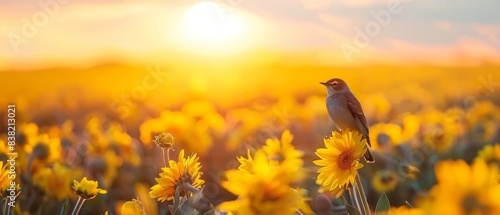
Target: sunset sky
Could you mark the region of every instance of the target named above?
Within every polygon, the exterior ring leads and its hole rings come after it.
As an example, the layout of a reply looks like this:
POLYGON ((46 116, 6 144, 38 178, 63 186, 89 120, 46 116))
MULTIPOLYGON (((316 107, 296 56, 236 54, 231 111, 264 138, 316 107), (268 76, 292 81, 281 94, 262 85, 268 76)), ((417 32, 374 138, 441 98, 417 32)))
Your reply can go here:
POLYGON ((385 63, 394 64, 421 63, 436 65, 471 65, 500 62, 500 17, 498 13, 500 2, 495 0, 472 1, 468 0, 412 1, 408 0, 396 1, 368 0, 357 1, 339 0, 279 0, 267 1, 245 0, 230 0, 208 1, 200 6, 200 1, 184 0, 141 1, 125 0, 24 0, 10 1, 2 0, 0 6, 0 70, 23 65, 45 65, 49 62, 89 62, 106 57, 125 58, 147 58, 151 56, 168 56, 174 53, 199 53, 205 55, 230 54, 248 51, 262 50, 289 53, 307 53, 317 62, 329 64, 385 63))

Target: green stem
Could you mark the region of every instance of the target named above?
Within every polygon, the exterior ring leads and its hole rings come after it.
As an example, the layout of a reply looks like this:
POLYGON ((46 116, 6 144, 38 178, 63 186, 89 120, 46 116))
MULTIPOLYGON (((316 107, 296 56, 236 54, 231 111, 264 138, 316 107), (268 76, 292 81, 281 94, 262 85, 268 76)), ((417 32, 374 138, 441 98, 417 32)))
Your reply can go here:
POLYGON ((192 193, 196 193, 200 191, 198 188, 196 188, 189 183, 185 182, 187 183, 184 183, 182 187, 183 189, 192 193))
POLYGON ((8 204, 8 200, 10 199, 6 198, 5 199, 5 206, 4 210, 5 208, 4 213, 5 215, 9 215, 10 213, 10 206, 8 204))
POLYGON ((356 193, 356 187, 354 184, 352 187, 348 188, 348 193, 350 197, 350 201, 352 201, 352 206, 353 206, 359 210, 360 212, 362 211, 361 206, 359 202, 359 199, 356 193))
POLYGON ((169 161, 170 160, 169 155, 169 150, 171 149, 167 149, 166 156, 165 155, 165 151, 162 147, 162 152, 164 164, 165 168, 167 168, 167 164, 169 161))
POLYGON ((79 205, 82 199, 80 196, 79 197, 76 203, 72 212, 72 215, 76 215, 78 212, 77 213, 77 208, 79 208, 79 205))
POLYGON ((3 210, 3 214, 7 214, 6 211, 7 207, 6 209, 7 205, 8 198, 5 198, 5 202, 3 210))
POLYGON ((76 215, 78 215, 81 208, 86 200, 84 199, 83 198, 77 210, 76 215))
POLYGON ((369 205, 367 201, 366 195, 362 186, 361 180, 360 179, 359 172, 358 172, 355 179, 356 179, 356 181, 355 183, 358 189, 357 190, 358 193, 360 198, 361 198, 361 202, 363 207, 364 214, 367 215, 371 215, 371 213, 369 205))

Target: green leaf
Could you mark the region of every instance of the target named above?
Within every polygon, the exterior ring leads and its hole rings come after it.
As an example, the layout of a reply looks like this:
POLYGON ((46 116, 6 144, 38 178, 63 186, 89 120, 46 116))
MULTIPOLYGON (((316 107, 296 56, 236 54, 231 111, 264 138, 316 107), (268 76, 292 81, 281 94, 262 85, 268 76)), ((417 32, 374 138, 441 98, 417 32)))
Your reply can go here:
POLYGON ((203 214, 204 215, 218 215, 219 213, 214 209, 212 209, 208 211, 203 214))
POLYGON ((176 186, 176 187, 173 200, 173 206, 174 212, 179 207, 180 203, 180 190, 183 189, 178 186, 176 186))
POLYGON ((390 208, 390 203, 388 199, 386 194, 384 193, 383 192, 381 196, 380 196, 376 205, 375 213, 377 214, 378 213, 385 212, 389 212, 390 208))
POLYGON ((200 204, 204 197, 203 195, 203 191, 204 187, 202 187, 198 192, 194 193, 192 197, 186 198, 182 198, 182 199, 178 207, 174 212, 174 215, 198 215, 198 213, 195 207, 196 206, 200 205, 200 204))
POLYGON ((191 207, 191 205, 184 204, 186 203, 188 199, 183 197, 181 197, 180 202, 178 208, 176 208, 173 214, 176 215, 197 215, 196 211, 195 213, 195 208, 191 207))
POLYGON ((342 201, 345 206, 345 208, 349 215, 361 215, 361 211, 360 213, 359 210, 352 206, 347 203, 347 201, 343 195, 342 197, 342 201))
POLYGON ((193 205, 199 205, 203 199, 204 198, 204 194, 203 193, 204 187, 202 187, 199 191, 195 193, 189 198, 189 202, 193 205))
POLYGON ((213 206, 210 202, 210 210, 204 213, 203 215, 219 215, 222 214, 218 211, 217 210, 214 205, 213 206))
POLYGON ((62 206, 60 213, 60 215, 67 215, 67 213, 69 210, 70 205, 69 200, 67 197, 66 199, 62 206))

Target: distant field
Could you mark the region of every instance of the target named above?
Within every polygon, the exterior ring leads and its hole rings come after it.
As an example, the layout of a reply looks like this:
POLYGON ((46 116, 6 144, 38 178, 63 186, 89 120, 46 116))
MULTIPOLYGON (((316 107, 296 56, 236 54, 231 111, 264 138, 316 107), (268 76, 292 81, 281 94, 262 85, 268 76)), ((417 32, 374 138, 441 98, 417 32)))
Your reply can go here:
MULTIPOLYGON (((401 66, 375 66, 337 67, 273 63, 213 63, 207 59, 196 62, 139 65, 109 64, 86 68, 57 68, 28 71, 0 71, 0 84, 2 91, 0 106, 6 107, 8 103, 16 105, 18 130, 19 174, 26 178, 49 177, 56 164, 72 169, 67 182, 86 176, 92 179, 99 178, 100 185, 110 193, 91 202, 96 207, 84 207, 81 214, 93 214, 120 209, 122 203, 138 196, 148 214, 157 214, 159 210, 166 210, 166 206, 149 197, 148 193, 163 164, 161 151, 153 142, 155 135, 169 131, 175 138, 174 151, 170 151, 170 157, 175 161, 180 150, 186 150, 186 155, 198 153, 207 186, 211 186, 205 195, 215 205, 235 198, 220 186, 220 181, 225 179, 225 171, 239 166, 236 156, 246 156, 248 150, 253 153, 266 143, 266 138, 279 137, 283 131, 290 130, 294 138, 292 144, 304 153, 303 160, 305 179, 297 185, 308 190, 312 199, 316 197, 319 187, 314 183, 318 167, 311 162, 318 159, 314 152, 324 146, 323 138, 330 135, 334 127, 327 114, 324 102, 327 93, 319 82, 335 77, 344 79, 361 102, 370 127, 372 144, 377 162, 359 171, 366 183, 369 204, 374 206, 380 194, 386 192, 393 206, 403 206, 406 201, 417 206, 423 194, 436 184, 434 165, 440 161, 460 158, 470 163, 483 147, 499 142, 500 123, 499 98, 500 66, 461 67, 401 66), (410 163, 420 172, 410 178, 398 177, 400 165, 410 163), (96 159, 104 162, 105 168, 100 172, 93 166, 96 159), (389 183, 384 179, 388 175, 396 174, 398 179, 389 183), (411 161, 416 152, 423 156, 418 163, 411 161), (86 148, 85 155, 74 154, 82 147, 86 148), (46 158, 38 157, 45 146, 46 158), (28 163, 29 157, 35 157, 36 163, 28 163)), ((42 202, 53 202, 42 210, 40 202, 22 210, 57 212, 66 196, 76 202, 75 196, 71 190, 54 188, 55 184, 32 181, 20 183, 24 190, 18 201, 26 205, 30 194, 42 202)), ((7 128, 4 122, 0 127, 1 142, 7 140, 7 128)), ((6 109, 0 109, 1 121, 7 121, 6 109)))

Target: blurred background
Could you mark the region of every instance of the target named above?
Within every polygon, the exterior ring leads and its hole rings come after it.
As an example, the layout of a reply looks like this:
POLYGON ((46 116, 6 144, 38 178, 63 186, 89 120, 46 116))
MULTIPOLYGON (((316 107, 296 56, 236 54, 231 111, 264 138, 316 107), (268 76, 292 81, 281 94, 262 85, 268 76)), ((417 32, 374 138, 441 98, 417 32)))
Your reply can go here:
MULTIPOLYGON (((310 176, 302 186, 314 194, 318 188, 314 183, 317 167, 311 163, 317 158, 314 152, 334 128, 325 108, 326 90, 318 83, 336 77, 344 79, 361 103, 368 121, 377 163, 362 170, 370 202, 373 206, 381 193, 386 192, 394 206, 412 203, 435 184, 434 166, 439 160, 460 158, 470 162, 484 146, 498 143, 500 138, 500 88, 500 18, 494 10, 500 7, 499 1, 487 0, 480 4, 463 0, 453 1, 312 0, 276 1, 232 0, 195 1, 72 0, 7 1, 0 1, 0 108, 0 120, 7 122, 7 104, 16 104, 18 171, 23 191, 19 201, 25 205, 19 209, 32 215, 37 211, 49 213, 58 210, 66 198, 77 201, 68 183, 85 176, 98 181, 109 193, 84 207, 81 214, 100 214, 107 210, 117 212, 124 201, 139 197, 150 214, 165 213, 165 207, 147 195, 163 164, 160 150, 152 142, 153 137, 163 132, 171 132, 177 139, 170 157, 176 158, 181 149, 200 155, 207 187, 205 195, 215 204, 236 198, 218 186, 226 170, 239 166, 236 158, 263 145, 268 137, 278 137, 288 128, 295 137, 293 144, 305 153, 304 161, 310 176), (60 183, 37 182, 36 178, 60 178, 60 183), (58 173, 60 167, 71 174, 58 173), (68 188, 56 189, 67 182, 68 188)), ((1 159, 6 160, 7 123, 0 123, 1 159)))

